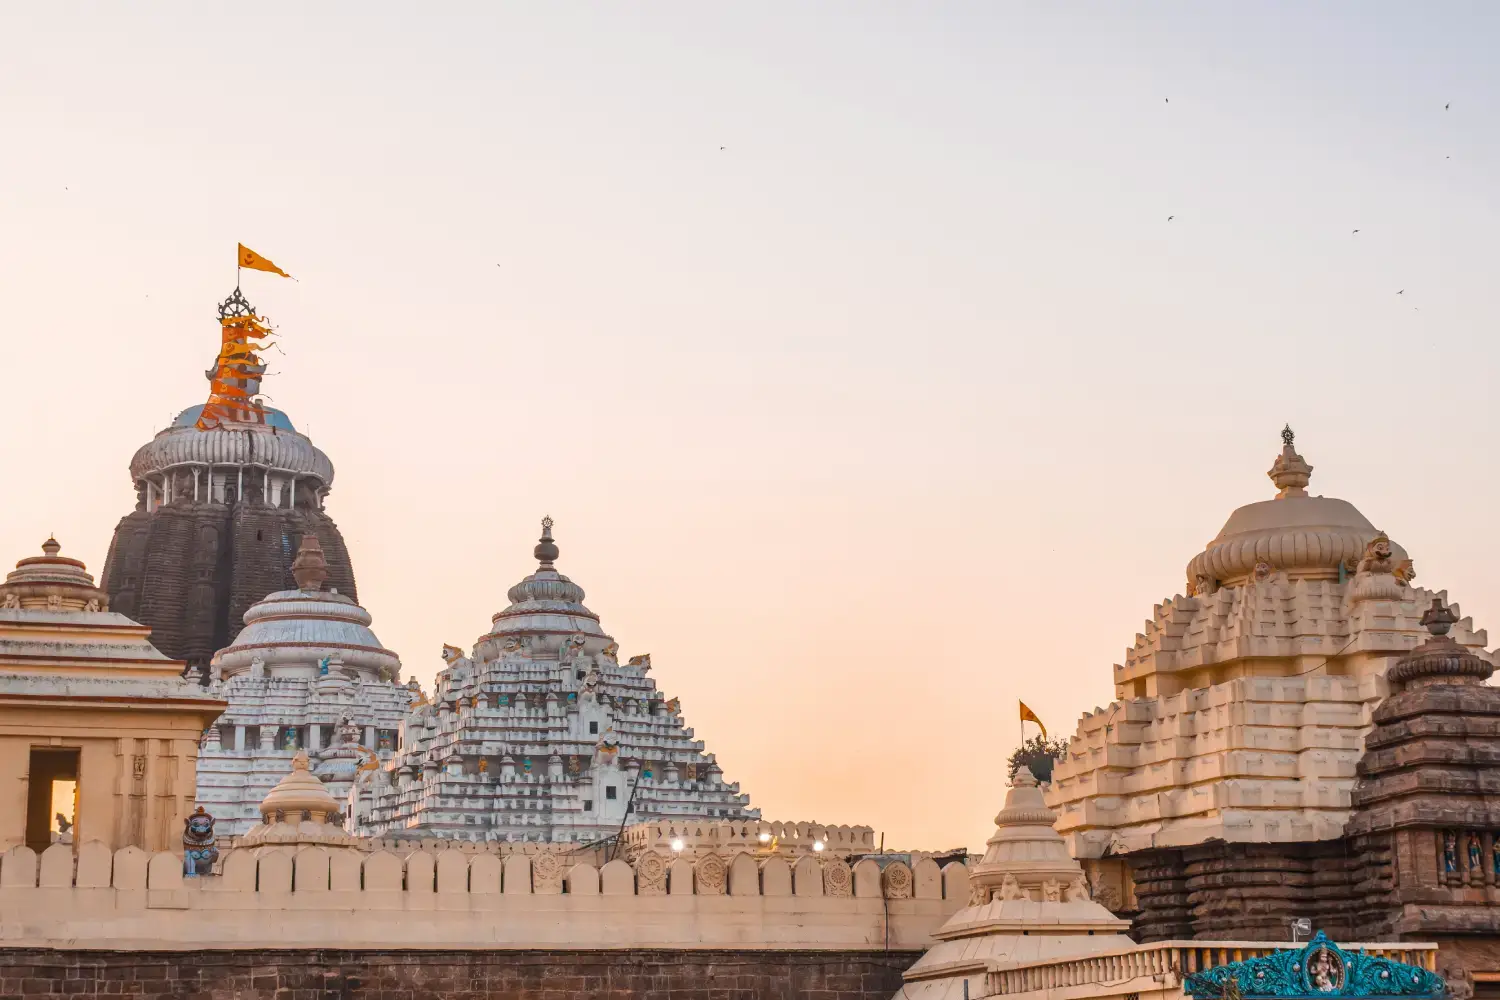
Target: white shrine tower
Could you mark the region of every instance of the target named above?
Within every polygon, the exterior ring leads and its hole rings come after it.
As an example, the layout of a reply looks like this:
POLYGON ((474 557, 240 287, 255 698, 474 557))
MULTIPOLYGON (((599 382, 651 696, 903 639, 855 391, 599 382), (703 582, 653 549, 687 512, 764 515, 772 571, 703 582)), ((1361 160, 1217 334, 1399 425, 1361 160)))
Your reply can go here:
POLYGON ((493 616, 491 630, 476 641, 471 658, 446 645, 432 700, 417 700, 406 717, 399 754, 383 769, 359 775, 352 810, 357 831, 368 836, 446 837, 478 841, 591 843, 618 834, 629 815, 630 824, 681 819, 758 820, 737 783, 726 783, 714 757, 683 723, 677 698, 668 699, 651 681, 649 654, 618 662, 618 646, 583 602, 584 590, 554 568, 559 552, 547 518, 535 553, 538 569, 508 591, 510 605, 493 616))

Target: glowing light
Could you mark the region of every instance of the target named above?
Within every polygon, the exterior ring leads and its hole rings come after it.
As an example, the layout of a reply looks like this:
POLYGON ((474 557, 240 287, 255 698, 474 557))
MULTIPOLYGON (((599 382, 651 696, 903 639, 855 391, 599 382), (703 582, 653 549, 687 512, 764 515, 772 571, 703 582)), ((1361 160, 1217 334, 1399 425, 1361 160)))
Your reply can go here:
POLYGON ((825 848, 825 843, 821 840, 815 840, 813 844, 813 850, 816 852, 822 852, 825 848))
POLYGON ((767 832, 761 832, 759 835, 759 841, 762 843, 766 843, 770 841, 771 835, 767 832))
POLYGON ((675 852, 679 852, 683 851, 685 847, 685 841, 681 838, 674 838, 670 843, 671 849, 675 852))

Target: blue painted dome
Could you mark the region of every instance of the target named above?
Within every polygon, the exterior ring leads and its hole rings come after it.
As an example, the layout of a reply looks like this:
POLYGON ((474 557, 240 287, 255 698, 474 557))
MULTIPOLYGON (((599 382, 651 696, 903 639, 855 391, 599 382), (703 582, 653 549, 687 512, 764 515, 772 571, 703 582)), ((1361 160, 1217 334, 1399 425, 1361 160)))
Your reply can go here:
MULTIPOLYGON (((281 429, 295 432, 295 428, 290 419, 284 412, 276 409, 266 408, 264 412, 266 416, 266 425, 281 429)), ((172 426, 178 428, 195 426, 204 408, 204 404, 198 404, 182 411, 175 419, 172 426)))

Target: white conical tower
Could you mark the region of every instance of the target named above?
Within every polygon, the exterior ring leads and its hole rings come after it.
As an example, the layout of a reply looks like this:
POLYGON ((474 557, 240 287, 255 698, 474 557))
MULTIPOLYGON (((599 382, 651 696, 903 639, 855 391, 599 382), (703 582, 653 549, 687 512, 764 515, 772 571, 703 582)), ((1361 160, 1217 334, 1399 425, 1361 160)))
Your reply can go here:
POLYGON ((969 996, 988 995, 988 973, 1016 961, 1084 956, 1134 946, 1125 934, 1130 925, 1090 898, 1088 883, 1078 863, 1069 856, 1063 839, 1052 827, 1056 815, 1046 807, 1035 777, 1023 766, 1014 777, 983 859, 970 874, 971 904, 953 915, 934 936, 938 942, 904 976, 905 984, 898 996, 910 1000, 944 1000, 962 998, 966 981, 969 996))

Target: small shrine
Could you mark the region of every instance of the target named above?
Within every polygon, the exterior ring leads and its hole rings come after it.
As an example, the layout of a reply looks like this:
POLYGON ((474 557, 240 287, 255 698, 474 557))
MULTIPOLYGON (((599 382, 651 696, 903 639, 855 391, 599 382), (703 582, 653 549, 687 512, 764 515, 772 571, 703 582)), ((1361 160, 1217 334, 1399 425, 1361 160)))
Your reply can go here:
POLYGON ((346 800, 358 772, 377 768, 397 752, 403 719, 413 692, 400 683, 401 660, 371 632, 371 615, 350 597, 325 586, 329 570, 317 535, 303 534, 292 568, 296 589, 274 592, 245 612, 245 627, 233 644, 217 652, 210 665, 209 690, 229 701, 228 711, 204 736, 198 772, 198 800, 214 814, 220 836, 244 835, 258 820, 260 804, 299 753, 307 755, 311 772, 341 804, 346 800))
POLYGON ((584 589, 556 570, 559 548, 548 517, 534 551, 538 569, 509 590, 510 605, 493 616, 489 631, 477 640, 471 658, 456 646, 444 646, 434 696, 414 701, 404 723, 399 751, 384 768, 358 776, 353 813, 357 830, 367 836, 434 836, 476 840, 586 843, 615 836, 627 825, 675 820, 752 821, 760 817, 736 784, 725 781, 716 758, 684 723, 680 701, 661 692, 650 677, 651 657, 643 654, 621 662, 618 644, 603 631, 598 616, 584 605, 584 589))
POLYGON ((1344 951, 1320 930, 1304 948, 1285 950, 1219 966, 1186 976, 1183 990, 1195 1000, 1277 1000, 1329 997, 1370 998, 1445 998, 1450 994, 1443 978, 1425 968, 1358 951, 1344 951))
POLYGON ((151 644, 151 629, 115 611, 81 561, 60 555, 61 545, 49 537, 39 555, 20 560, 0 587, 0 786, 7 790, 0 811, 0 850, 24 846, 39 854, 57 842, 78 846, 94 840, 114 849, 132 846, 154 851, 173 849, 181 824, 193 807, 193 785, 201 733, 227 706, 217 695, 183 678, 183 662, 167 658, 151 644))

